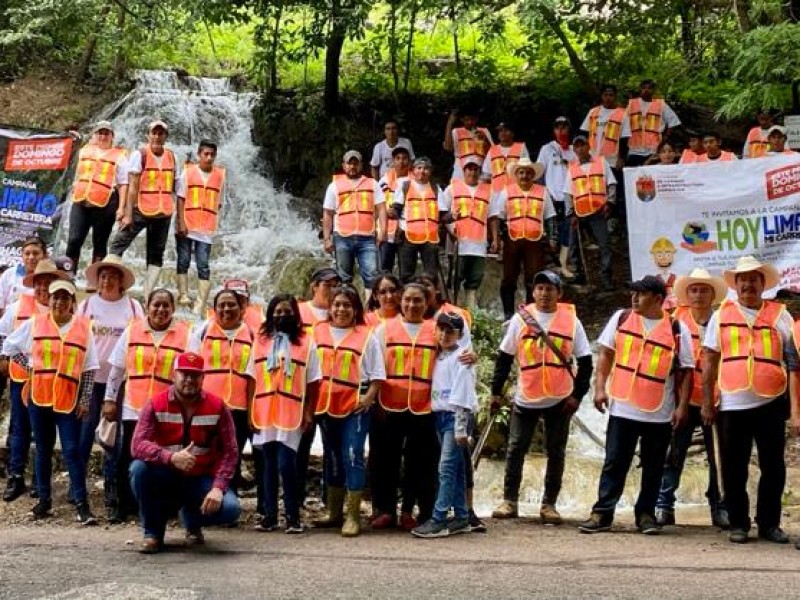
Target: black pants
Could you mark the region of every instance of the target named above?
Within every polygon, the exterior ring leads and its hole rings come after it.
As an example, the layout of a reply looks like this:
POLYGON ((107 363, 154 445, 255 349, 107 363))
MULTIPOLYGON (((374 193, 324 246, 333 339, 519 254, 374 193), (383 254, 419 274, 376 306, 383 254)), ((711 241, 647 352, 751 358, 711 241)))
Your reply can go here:
POLYGON ((753 441, 757 448, 760 473, 755 521, 762 532, 780 525, 781 516, 781 500, 785 485, 786 473, 784 458, 785 436, 785 420, 784 409, 778 399, 753 409, 721 411, 718 416, 718 428, 721 456, 723 485, 726 505, 728 509, 731 529, 750 530, 749 503, 747 485, 753 441))
POLYGON ((545 239, 534 241, 522 239, 518 240, 512 240, 506 235, 503 242, 503 274, 501 282, 500 291, 505 317, 510 319, 516 311, 515 298, 519 274, 523 274, 526 304, 532 303, 533 280, 536 274, 544 268, 547 259, 548 245, 545 239))
POLYGON ((108 241, 116 219, 116 214, 119 204, 118 192, 114 191, 105 207, 100 208, 83 203, 73 203, 70 210, 68 240, 65 254, 73 261, 73 270, 77 271, 81 250, 90 230, 92 231, 93 261, 103 259, 108 252, 108 241))
POLYGON ((159 267, 163 266, 163 258, 168 236, 172 216, 145 217, 138 209, 134 209, 132 225, 126 229, 117 232, 111 242, 110 252, 121 257, 142 230, 146 228, 146 264, 159 267))
POLYGON ((402 512, 412 513, 415 503, 418 507, 418 523, 426 522, 432 515, 438 482, 439 444, 433 414, 418 415, 408 412, 390 412, 378 409, 373 418, 370 431, 370 449, 372 473, 372 498, 376 513, 397 514, 397 487, 402 487, 402 512), (401 483, 401 467, 403 475, 401 483))
MULTIPOLYGON (((296 485, 298 504, 301 508, 303 506, 307 497, 307 490, 308 470, 310 458, 310 452, 317 429, 316 417, 311 427, 303 433, 296 455, 296 485)), ((322 498, 326 498, 325 483, 323 480, 320 485, 322 498)))
POLYGON ((515 404, 511 410, 504 482, 504 500, 518 502, 524 460, 529 448, 539 419, 543 417, 545 425, 545 440, 547 456, 547 462, 542 503, 555 505, 561 488, 565 463, 565 454, 571 416, 564 412, 564 401, 546 409, 522 408, 515 404))
POLYGON ((434 243, 426 243, 418 244, 412 243, 403 238, 402 242, 398 243, 397 256, 399 264, 399 276, 403 284, 410 282, 413 278, 416 272, 418 257, 421 259, 423 266, 423 273, 437 281, 439 280, 439 245, 434 243))
POLYGON ((389 273, 393 272, 397 256, 398 248, 398 244, 386 241, 380 246, 379 251, 380 267, 382 271, 389 273))

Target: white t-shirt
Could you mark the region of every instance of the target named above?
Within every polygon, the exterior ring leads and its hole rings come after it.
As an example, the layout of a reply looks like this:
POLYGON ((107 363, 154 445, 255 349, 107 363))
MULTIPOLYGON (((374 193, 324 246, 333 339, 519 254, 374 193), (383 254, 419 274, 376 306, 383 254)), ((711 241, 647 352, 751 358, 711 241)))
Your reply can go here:
MULTIPOLYGON (((373 337, 377 342, 383 354, 385 347, 385 322, 383 322, 373 329, 373 337)), ((402 320, 402 317, 396 317, 401 319, 402 324, 409 336, 413 339, 418 335, 423 323, 410 323, 402 320)))
POLYGON ((392 153, 395 148, 402 147, 408 149, 410 161, 413 161, 415 157, 411 141, 407 138, 399 137, 395 146, 390 147, 386 139, 374 145, 370 166, 379 168, 379 176, 383 177, 388 170, 392 167, 393 163, 392 153))
MULTIPOLYGON (((453 169, 452 178, 463 179, 463 171, 457 154, 458 148, 458 135, 455 126, 451 133, 455 159, 453 169)), ((489 145, 490 146, 494 144, 490 131, 482 127, 477 127, 472 131, 482 130, 488 139, 489 145)), ((476 134, 474 134, 475 140, 479 139, 476 134)))
MULTIPOLYGON (((482 174, 485 176, 492 177, 492 166, 491 151, 485 158, 482 167, 482 174)), ((512 147, 513 146, 504 146, 497 144, 493 147, 499 147, 503 157, 507 157, 512 147)), ((520 158, 530 158, 526 144, 522 142, 522 147, 520 153, 520 158)))
MULTIPOLYGON (((502 352, 516 357, 518 348, 520 335, 528 328, 520 315, 515 314, 510 321, 499 348, 502 352)), ((592 352, 585 330, 580 320, 576 319, 576 324, 572 355, 576 357, 590 356, 592 352)), ((564 398, 547 398, 534 403, 526 402, 521 393, 518 384, 514 397, 515 404, 529 408, 533 406, 538 409, 547 408, 559 403, 564 398)), ((556 313, 548 313, 540 312, 532 304, 528 309, 533 311, 534 317, 544 331, 548 332, 556 313)))
POLYGON ((106 383, 110 369, 109 359, 118 340, 133 318, 143 317, 144 313, 139 302, 125 295, 117 301, 106 301, 97 294, 93 294, 82 301, 78 306, 75 314, 90 317, 92 321, 92 329, 101 366, 95 377, 95 383, 106 383))
MULTIPOLYGON (((595 156, 599 155, 603 144, 605 129, 611 115, 618 108, 606 108, 600 105, 597 120, 597 128, 593 144, 594 148, 592 154, 595 156)), ((629 119, 623 116, 620 128, 620 139, 629 137, 631 136, 629 119)), ((589 111, 579 129, 590 134, 591 122, 590 117, 591 111, 589 111)), ((604 156, 609 163, 616 164, 618 157, 618 153, 612 156, 604 156)))
MULTIPOLYGON (((738 392, 720 392, 720 403, 719 410, 723 411, 730 410, 744 410, 761 406, 773 400, 764 398, 749 390, 738 392)), ((720 346, 718 337, 719 321, 719 308, 713 314, 707 325, 702 346, 720 353, 720 346)), ((789 312, 784 309, 776 325, 784 348, 790 347, 794 343, 792 337, 793 320, 789 312)), ((758 309, 752 309, 739 305, 740 310, 750 324, 754 323, 758 309)))
MULTIPOLYGON (((338 212, 338 201, 336 184, 331 181, 326 190, 323 205, 323 210, 329 210, 334 212, 334 231, 338 232, 339 228, 338 221, 339 217, 338 212)), ((372 183, 374 203, 376 207, 385 202, 384 195, 377 181, 362 175, 356 180, 366 179, 370 179, 372 183)))
POLYGON ((458 361, 462 347, 458 346, 453 350, 438 352, 433 372, 431 400, 433 412, 449 411, 453 412, 458 407, 464 408, 474 413, 478 407, 478 403, 476 391, 476 375, 474 365, 465 365, 458 361))
POLYGON ((8 267, 0 276, 0 309, 5 309, 10 305, 17 300, 20 294, 29 295, 34 295, 34 289, 24 286, 22 282, 26 275, 25 266, 21 263, 8 267))
MULTIPOLYGON (((187 344, 187 352, 191 352, 200 353, 203 340, 208 331, 214 322, 214 318, 198 322, 192 327, 187 344)), ((220 326, 220 330, 226 335, 229 341, 234 339, 239 328, 227 329, 222 329, 220 326)))
POLYGON ((568 177, 568 166, 571 161, 577 160, 571 145, 567 150, 563 149, 559 143, 555 141, 551 141, 541 147, 537 160, 540 163, 544 166, 544 179, 545 185, 550 195, 554 202, 562 202, 565 184, 568 177))
MULTIPOLYGON (((494 194, 492 200, 492 204, 490 210, 490 216, 500 218, 502 221, 507 219, 506 206, 508 197, 506 189, 494 194)), ((549 190, 546 190, 545 193, 543 215, 543 221, 555 217, 556 213, 549 190)))
MULTIPOLYGON (((5 339, 2 349, 2 354, 6 356, 12 357, 18 354, 23 354, 29 357, 31 356, 33 341, 33 320, 28 318, 19 328, 14 331, 5 339)), ((95 343, 94 335, 90 332, 88 338, 87 347, 84 359, 83 372, 98 370, 100 366, 98 355, 95 343)), ((62 335, 66 333, 72 321, 58 327, 62 335)))
MULTIPOLYGON (((393 196, 393 204, 405 205, 405 196, 403 192, 404 182, 408 181, 410 190, 412 185, 420 192, 428 185, 434 185, 437 192, 437 199, 439 212, 450 212, 450 205, 445 198, 441 188, 433 184, 421 184, 408 178, 398 179, 397 187, 393 196)), ((399 220, 399 226, 401 230, 406 231, 405 209, 402 214, 399 220)))
MULTIPOLYGON (((660 132, 663 132, 667 127, 672 128, 681 125, 681 121, 671 107, 665 101, 663 104, 662 117, 660 125, 660 132)), ((648 156, 652 154, 652 149, 642 147, 638 147, 629 146, 629 154, 640 156, 648 156)), ((647 112, 651 103, 641 100, 640 105, 641 114, 643 119, 647 112)), ((629 131, 630 129, 630 106, 626 112, 629 131)))
MULTIPOLYGON (((5 337, 13 333, 15 321, 19 310, 19 299, 7 307, 1 318, 0 316, 0 337, 5 337)), ((45 313, 49 311, 49 307, 46 305, 42 305, 36 302, 36 313, 39 314, 45 313)))
MULTIPOLYGON (((184 169, 176 179, 176 198, 185 198, 187 186, 186 181, 186 169, 184 169)), ((202 243, 213 244, 215 236, 195 231, 188 230, 187 235, 188 238, 202 243)), ((221 211, 223 205, 227 203, 227 176, 223 181, 219 194, 219 200, 217 205, 221 211)), ((198 168, 198 169, 205 184, 211 173, 198 168)))
MULTIPOLYGON (((572 213, 574 196, 574 188, 572 178, 568 176, 565 183, 564 196, 566 203, 566 214, 568 215, 572 213)), ((612 185, 616 185, 617 182, 608 162, 602 158, 600 159, 603 160, 604 172, 607 188, 612 185)), ((580 163, 581 170, 586 174, 588 174, 591 168, 591 162, 580 163)))
MULTIPOLYGON (((464 256, 474 256, 485 257, 487 253, 487 241, 477 242, 470 240, 458 240, 458 254, 464 256)), ((452 184, 446 188, 442 194, 446 203, 452 208, 453 199, 452 192, 452 184)), ((465 185, 473 196, 477 190, 478 186, 465 185)), ((455 234, 455 223, 451 223, 447 227, 450 232, 455 234)), ((488 217, 486 230, 488 238, 488 217)), ((489 199, 491 205, 491 195, 489 199)))
MULTIPOLYGON (((675 409, 675 375, 671 372, 666 381, 662 406, 657 410, 652 412, 644 411, 627 402, 610 397, 609 415, 641 422, 658 423, 670 422, 675 409)), ((680 347, 678 353, 678 363, 681 368, 694 369, 695 363, 691 341, 691 333, 686 325, 680 321, 680 347)), ((615 351, 616 334, 620 317, 624 310, 617 310, 607 324, 598 340, 599 344, 615 351)), ((642 318, 643 326, 647 332, 654 328, 661 320, 642 318)))

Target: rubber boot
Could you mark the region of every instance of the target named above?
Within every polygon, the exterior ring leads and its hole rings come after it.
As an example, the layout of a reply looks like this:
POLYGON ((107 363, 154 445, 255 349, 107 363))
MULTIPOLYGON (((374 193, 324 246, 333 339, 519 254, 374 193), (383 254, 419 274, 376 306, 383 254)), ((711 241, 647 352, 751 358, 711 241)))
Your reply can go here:
POLYGON ((320 528, 339 527, 343 526, 344 518, 343 514, 345 498, 345 489, 342 487, 328 487, 327 491, 326 500, 327 515, 319 519, 313 520, 313 525, 320 528))
POLYGON ((177 301, 179 306, 183 307, 188 309, 192 304, 191 300, 188 294, 188 274, 177 274, 176 277, 179 295, 177 301))
POLYGON ((465 307, 470 313, 474 313, 477 303, 476 298, 477 290, 465 290, 465 307))
POLYGON ((363 491, 348 491, 346 501, 346 510, 345 521, 341 531, 342 537, 354 537, 359 535, 361 530, 360 519, 360 509, 363 491))
POLYGON ((157 285, 162 268, 154 265, 148 265, 144 287, 144 298, 146 302, 151 292, 157 285))
POLYGON ((504 314, 506 319, 510 319, 515 313, 515 295, 516 291, 515 287, 511 287, 501 286, 500 291, 501 300, 503 307, 504 314))
POLYGON ((569 256, 569 247, 562 246, 560 250, 559 259, 561 271, 562 276, 567 279, 573 279, 576 275, 568 268, 569 256))
POLYGON ((193 308, 193 312, 198 315, 201 319, 205 317, 207 300, 211 286, 211 282, 208 280, 198 280, 198 295, 195 304, 193 308))

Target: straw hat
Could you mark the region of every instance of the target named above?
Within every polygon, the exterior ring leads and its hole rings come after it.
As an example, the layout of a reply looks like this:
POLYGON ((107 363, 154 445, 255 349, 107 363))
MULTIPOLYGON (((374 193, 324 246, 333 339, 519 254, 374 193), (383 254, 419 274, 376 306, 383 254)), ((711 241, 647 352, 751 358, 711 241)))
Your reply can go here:
POLYGON ((135 276, 133 272, 123 264, 122 259, 115 255, 108 255, 101 261, 94 263, 87 267, 85 273, 87 282, 89 287, 98 288, 98 275, 100 270, 105 267, 111 267, 116 269, 120 272, 122 279, 122 286, 124 290, 128 289, 135 283, 135 276))
POLYGON ((694 268, 689 275, 677 277, 672 290, 678 301, 678 305, 685 306, 690 304, 687 295, 688 287, 694 284, 704 284, 710 286, 714 291, 714 304, 718 304, 723 301, 727 295, 728 287, 723 279, 719 277, 711 276, 706 269, 699 268, 694 268))
POLYGON ((22 282, 24 286, 29 287, 33 286, 37 276, 48 275, 60 280, 70 280, 69 274, 62 270, 60 270, 53 260, 48 258, 44 258, 39 261, 33 273, 25 276, 22 282))
POLYGON ((764 289, 770 289, 776 286, 780 283, 780 274, 776 267, 770 264, 762 263, 752 255, 739 257, 734 268, 730 270, 723 270, 723 278, 728 287, 735 288, 735 278, 737 274, 756 271, 763 274, 765 281, 764 289))
POLYGON ((541 163, 532 161, 528 158, 522 158, 517 161, 510 164, 507 168, 508 175, 516 181, 516 174, 519 169, 525 168, 533 170, 534 174, 533 179, 536 180, 540 179, 544 173, 545 168, 541 163))

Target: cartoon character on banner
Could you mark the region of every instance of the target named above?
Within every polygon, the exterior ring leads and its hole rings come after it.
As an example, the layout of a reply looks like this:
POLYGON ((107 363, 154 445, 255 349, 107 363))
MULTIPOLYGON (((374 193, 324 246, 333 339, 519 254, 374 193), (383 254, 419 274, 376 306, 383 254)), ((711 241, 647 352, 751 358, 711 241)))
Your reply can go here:
POLYGON ((674 244, 666 237, 660 237, 655 240, 651 246, 650 252, 657 270, 655 274, 658 277, 665 283, 667 294, 662 306, 666 310, 673 310, 677 305, 677 300, 673 292, 673 288, 676 278, 676 274, 671 271, 675 256, 676 248, 674 244))

